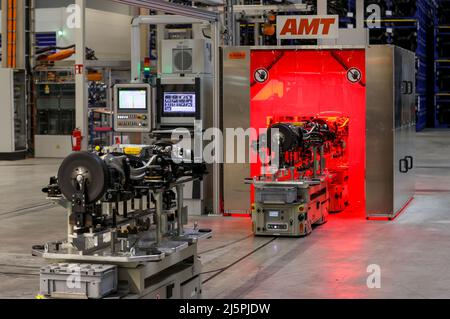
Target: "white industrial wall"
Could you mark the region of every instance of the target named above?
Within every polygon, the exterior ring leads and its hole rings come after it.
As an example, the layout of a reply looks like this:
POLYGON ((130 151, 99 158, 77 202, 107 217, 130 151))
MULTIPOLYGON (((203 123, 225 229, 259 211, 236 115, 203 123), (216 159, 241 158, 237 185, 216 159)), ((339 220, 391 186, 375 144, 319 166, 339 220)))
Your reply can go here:
MULTIPOLYGON (((90 48, 95 50, 97 58, 101 60, 130 60, 130 47, 131 41, 130 37, 132 16, 123 14, 96 10, 87 8, 86 11, 86 45, 90 48)), ((36 32, 54 32, 63 31, 63 36, 57 36, 57 42, 58 46, 65 46, 74 44, 74 30, 67 28, 67 18, 69 14, 65 8, 46 8, 36 9, 36 32)))

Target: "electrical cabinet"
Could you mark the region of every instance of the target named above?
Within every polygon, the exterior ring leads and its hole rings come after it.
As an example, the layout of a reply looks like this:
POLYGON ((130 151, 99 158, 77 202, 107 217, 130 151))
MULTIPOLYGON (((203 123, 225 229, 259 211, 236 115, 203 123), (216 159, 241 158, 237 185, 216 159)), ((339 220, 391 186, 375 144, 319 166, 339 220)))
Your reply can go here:
POLYGON ((70 154, 72 149, 71 142, 72 142, 71 135, 75 127, 75 90, 74 73, 73 68, 65 67, 57 67, 36 71, 34 75, 34 84, 36 109, 35 156, 38 157, 54 158, 64 157, 70 154))
POLYGON ((415 53, 398 47, 380 45, 371 47, 367 51, 367 119, 366 202, 366 212, 368 217, 384 217, 393 218, 398 215, 414 196, 415 188, 415 180, 414 163, 415 149, 414 138, 416 130, 415 115, 416 102, 415 89, 415 53))
POLYGON ((5 160, 16 160, 25 158, 27 150, 27 119, 26 96, 26 78, 25 71, 4 68, 0 68, 0 95, 2 103, 0 105, 1 112, 0 123, 0 159, 5 160))
POLYGON ((36 135, 70 136, 75 126, 75 89, 74 76, 71 70, 67 69, 55 69, 50 71, 41 71, 36 75, 35 88, 37 115, 37 130, 36 135))

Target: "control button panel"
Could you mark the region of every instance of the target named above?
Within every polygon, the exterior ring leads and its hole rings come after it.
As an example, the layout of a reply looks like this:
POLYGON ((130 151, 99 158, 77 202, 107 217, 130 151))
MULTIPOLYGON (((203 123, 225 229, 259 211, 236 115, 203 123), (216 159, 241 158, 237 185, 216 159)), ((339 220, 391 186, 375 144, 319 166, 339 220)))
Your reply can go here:
POLYGON ((269 223, 266 228, 268 229, 266 230, 281 231, 288 231, 288 224, 274 223, 269 223))
POLYGON ((147 114, 120 114, 120 112, 117 116, 117 125, 119 128, 126 129, 143 129, 148 128, 150 124, 149 119, 147 114))

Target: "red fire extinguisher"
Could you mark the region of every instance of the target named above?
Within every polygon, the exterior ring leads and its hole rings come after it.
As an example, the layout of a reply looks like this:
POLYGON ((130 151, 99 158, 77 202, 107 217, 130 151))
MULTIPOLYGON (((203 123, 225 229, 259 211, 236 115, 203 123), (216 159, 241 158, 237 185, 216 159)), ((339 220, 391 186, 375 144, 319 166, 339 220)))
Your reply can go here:
POLYGON ((72 135, 72 150, 75 152, 77 152, 81 151, 82 143, 82 139, 83 139, 81 130, 77 128, 73 130, 72 135))

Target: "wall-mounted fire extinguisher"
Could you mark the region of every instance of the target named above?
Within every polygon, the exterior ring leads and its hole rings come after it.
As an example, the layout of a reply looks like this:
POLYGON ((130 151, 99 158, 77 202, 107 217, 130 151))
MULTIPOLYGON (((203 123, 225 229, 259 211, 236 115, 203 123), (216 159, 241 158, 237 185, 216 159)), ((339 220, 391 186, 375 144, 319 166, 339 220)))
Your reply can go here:
POLYGON ((72 135, 72 149, 74 152, 78 152, 81 151, 82 145, 82 139, 83 139, 81 130, 77 128, 73 130, 72 135))

